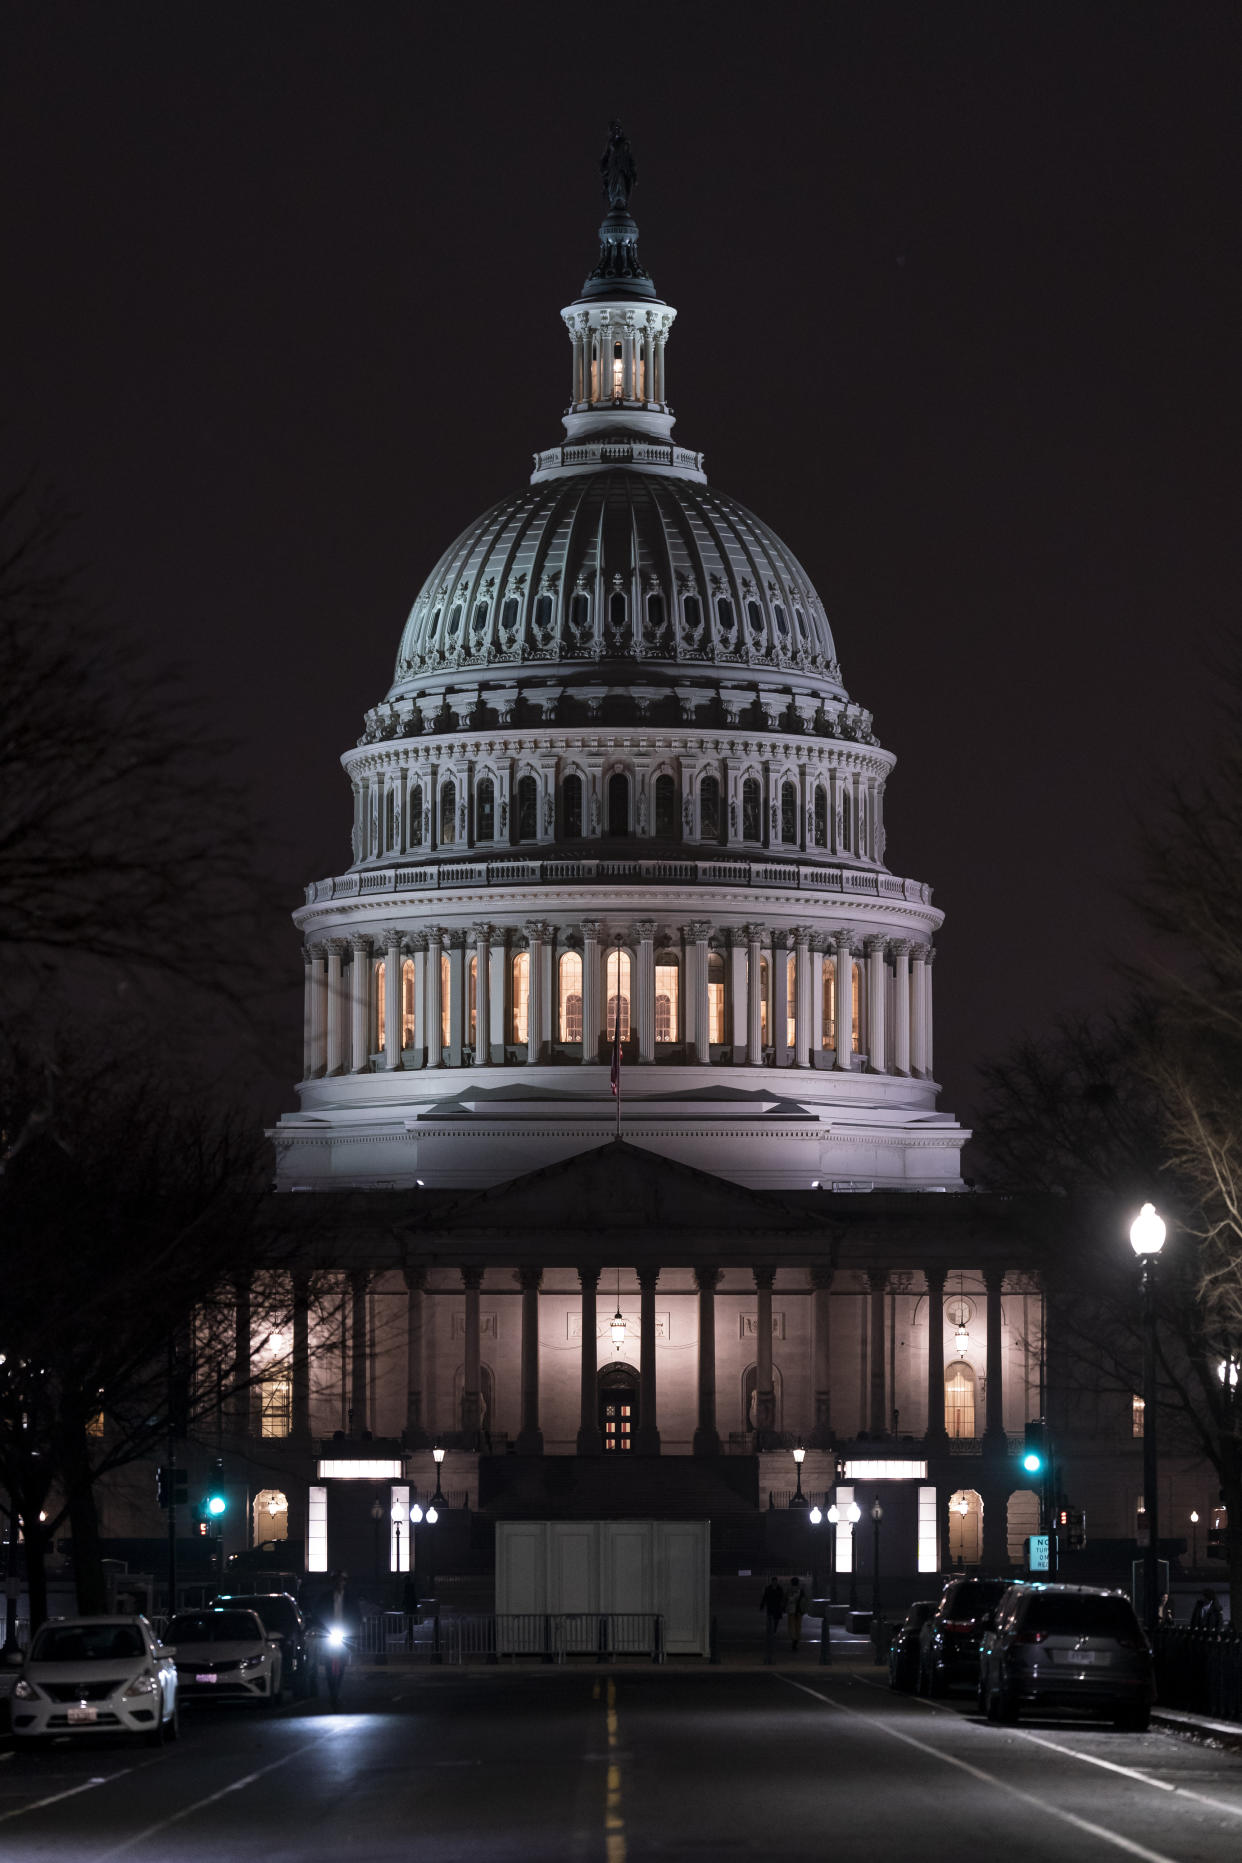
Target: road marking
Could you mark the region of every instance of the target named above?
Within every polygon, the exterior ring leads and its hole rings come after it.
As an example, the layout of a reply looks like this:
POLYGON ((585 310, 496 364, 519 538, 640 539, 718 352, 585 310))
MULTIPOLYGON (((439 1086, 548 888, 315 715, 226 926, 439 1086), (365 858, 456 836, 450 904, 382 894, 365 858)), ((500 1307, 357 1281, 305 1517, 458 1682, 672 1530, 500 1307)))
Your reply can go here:
POLYGON ((105 1863, 153 1836, 168 1829, 197 1812, 252 1784, 311 1749, 313 1742, 307 1742, 292 1752, 258 1770, 232 1782, 214 1793, 185 1807, 167 1818, 123 1840, 120 1844, 96 1857, 95 1863, 105 1863))
POLYGON ((81 1784, 25 1805, 0 1814, 0 1823, 25 1815, 108 1783, 127 1775, 136 1768, 130 1767, 106 1777, 94 1777, 81 1784))
POLYGON ((616 1706, 616 1681, 610 1677, 607 1682, 606 1697, 606 1718, 607 1740, 610 1757, 606 1777, 605 1826, 605 1848, 607 1863, 626 1863, 627 1851, 624 1820, 621 1813, 621 1769, 615 1754, 619 1744, 619 1730, 616 1706))
POLYGON ((897 1740, 945 1764, 1018 1799, 1044 1816, 1051 1815, 1078 1830, 1089 1834, 1147 1863, 1176 1863, 1172 1859, 1038 1797, 997 1776, 943 1751, 882 1721, 848 1708, 802 1683, 782 1675, 774 1679, 806 1694, 837 1712, 859 1720, 897 1740))

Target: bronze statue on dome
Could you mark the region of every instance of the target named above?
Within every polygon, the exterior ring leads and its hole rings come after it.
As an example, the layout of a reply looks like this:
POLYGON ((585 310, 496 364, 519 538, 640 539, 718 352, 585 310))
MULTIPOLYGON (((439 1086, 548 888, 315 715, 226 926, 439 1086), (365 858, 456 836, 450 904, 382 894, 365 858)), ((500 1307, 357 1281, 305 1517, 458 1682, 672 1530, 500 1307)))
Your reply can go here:
POLYGON ((603 192, 612 208, 628 208, 629 197, 637 179, 637 172, 629 142, 620 122, 615 119, 610 122, 609 139, 599 164, 603 183, 603 192))

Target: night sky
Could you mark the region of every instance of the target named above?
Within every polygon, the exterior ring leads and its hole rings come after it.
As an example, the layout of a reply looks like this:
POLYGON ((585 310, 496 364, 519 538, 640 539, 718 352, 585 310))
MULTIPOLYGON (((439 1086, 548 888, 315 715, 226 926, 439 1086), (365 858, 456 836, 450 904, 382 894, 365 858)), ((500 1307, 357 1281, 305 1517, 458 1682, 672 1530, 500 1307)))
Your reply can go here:
MULTIPOLYGON (((705 450, 710 479, 760 513, 800 556, 829 610, 848 687, 900 761, 888 792, 888 864, 931 883, 947 916, 936 969, 937 1065, 948 1107, 971 1116, 975 1064, 1015 1037, 1114 993, 1108 953, 1136 948, 1122 890, 1133 877, 1136 823, 1201 756, 1213 722, 1208 654, 1236 621, 1238 574, 1239 87, 1242 14, 1233 4, 1038 4, 557 6, 28 4, 0 23, 0 217, 6 369, 0 395, 0 454, 7 475, 33 463, 78 515, 74 542, 98 601, 186 672, 214 722, 233 733, 289 888, 348 866, 350 809, 338 759, 388 685, 404 616, 441 550, 472 517, 528 478, 531 451, 559 440, 571 355, 558 315, 594 262, 601 205, 596 165, 610 116, 621 115, 635 149, 643 259, 679 315, 668 356, 679 441, 705 450)), ((288 1047, 274 1073, 292 1082, 300 1040, 300 964, 290 931, 288 1047)))

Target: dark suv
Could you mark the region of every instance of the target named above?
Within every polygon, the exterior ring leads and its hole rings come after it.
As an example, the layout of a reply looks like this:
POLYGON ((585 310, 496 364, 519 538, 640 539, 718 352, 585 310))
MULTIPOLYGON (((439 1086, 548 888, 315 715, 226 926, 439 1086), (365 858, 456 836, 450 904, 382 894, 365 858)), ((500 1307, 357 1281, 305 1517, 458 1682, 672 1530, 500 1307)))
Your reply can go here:
POLYGON ((1052 1583, 1011 1587, 998 1607, 984 1635, 979 1665, 978 1696, 980 1709, 993 1721, 1015 1721, 1021 1709, 1083 1708, 1110 1716, 1120 1729, 1145 1731, 1155 1693, 1152 1652, 1129 1599, 1122 1592, 1052 1583))
POLYGON ((919 1694, 942 1697, 952 1686, 968 1687, 973 1693, 978 1686, 980 1645, 992 1613, 1009 1587, 1009 1580, 961 1577, 948 1580, 933 1616, 924 1624, 920 1639, 918 1682, 919 1694))
POLYGON ((280 1640, 282 1647, 282 1677, 296 1696, 306 1696, 310 1687, 312 1671, 308 1626, 293 1597, 286 1593, 256 1593, 223 1593, 215 1599, 215 1605, 253 1611, 260 1619, 267 1634, 280 1640))

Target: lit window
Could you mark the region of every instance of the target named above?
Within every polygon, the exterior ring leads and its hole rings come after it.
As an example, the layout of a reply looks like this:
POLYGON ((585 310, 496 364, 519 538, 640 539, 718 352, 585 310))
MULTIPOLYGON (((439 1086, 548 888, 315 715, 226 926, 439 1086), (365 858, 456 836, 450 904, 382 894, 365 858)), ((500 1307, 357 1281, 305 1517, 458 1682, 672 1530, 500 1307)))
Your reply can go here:
POLYGON ((972 1439, 975 1434, 975 1381, 973 1369, 969 1365, 958 1363, 951 1368, 945 1379, 946 1434, 955 1439, 972 1439))
POLYGON ((261 1379, 260 1386, 261 1416, 261 1435, 266 1438, 284 1438, 292 1432, 292 1395, 291 1384, 287 1378, 261 1379))
POLYGON ((1132 1397, 1132 1435, 1135 1439, 1144 1437, 1145 1408, 1145 1401, 1141 1396, 1136 1395, 1132 1397))
POLYGON ((655 969, 655 1038, 657 1042, 673 1042, 678 1039, 679 1019, 678 991, 679 973, 676 959, 669 957, 657 958, 655 969))
POLYGON ((307 1567, 310 1572, 321 1573, 328 1571, 327 1514, 327 1486, 311 1485, 308 1492, 307 1527, 307 1567))
POLYGON ((412 959, 406 959, 402 966, 402 1047, 413 1046, 415 1033, 415 966, 412 959))
POLYGON ((791 954, 783 953, 781 960, 785 970, 786 982, 786 1019, 787 1023, 786 1042, 791 1049, 795 1047, 797 1039, 796 1018, 796 964, 791 954))
POLYGON ((709 1044, 723 1044, 726 1039, 725 960, 720 953, 710 953, 708 960, 708 1030, 709 1044))
POLYGON ((570 951, 563 954, 559 963, 559 1039, 563 1042, 579 1043, 582 1038, 582 959, 579 953, 570 951))
POLYGON ((623 363, 622 348, 620 343, 615 343, 613 347, 612 382, 612 393, 614 399, 621 399, 623 395, 623 363))
POLYGON ((469 961, 468 980, 468 997, 469 1045, 474 1048, 477 1038, 477 998, 478 964, 477 956, 472 954, 469 961))
POLYGON ((862 966, 856 963, 852 967, 852 1012, 851 1043, 852 1053, 860 1053, 861 1010, 862 966))
POLYGON ((763 955, 760 959, 760 1003, 761 1047, 767 1047, 769 1043, 769 1014, 770 970, 769 959, 763 955))
POLYGON ((512 1006, 511 1039, 514 1043, 526 1043, 528 1039, 528 1021, 530 958, 528 952, 518 952, 512 960, 512 1006))
POLYGON ((619 1008, 621 1040, 628 1040, 630 1033, 631 1009, 631 960, 628 953, 614 949, 609 952, 607 963, 607 1012, 606 1031, 610 1042, 613 1038, 619 1008))
POLYGON ((934 1486, 920 1486, 918 1490, 917 1515, 917 1569, 920 1574, 938 1572, 937 1507, 936 1490, 934 1486))

